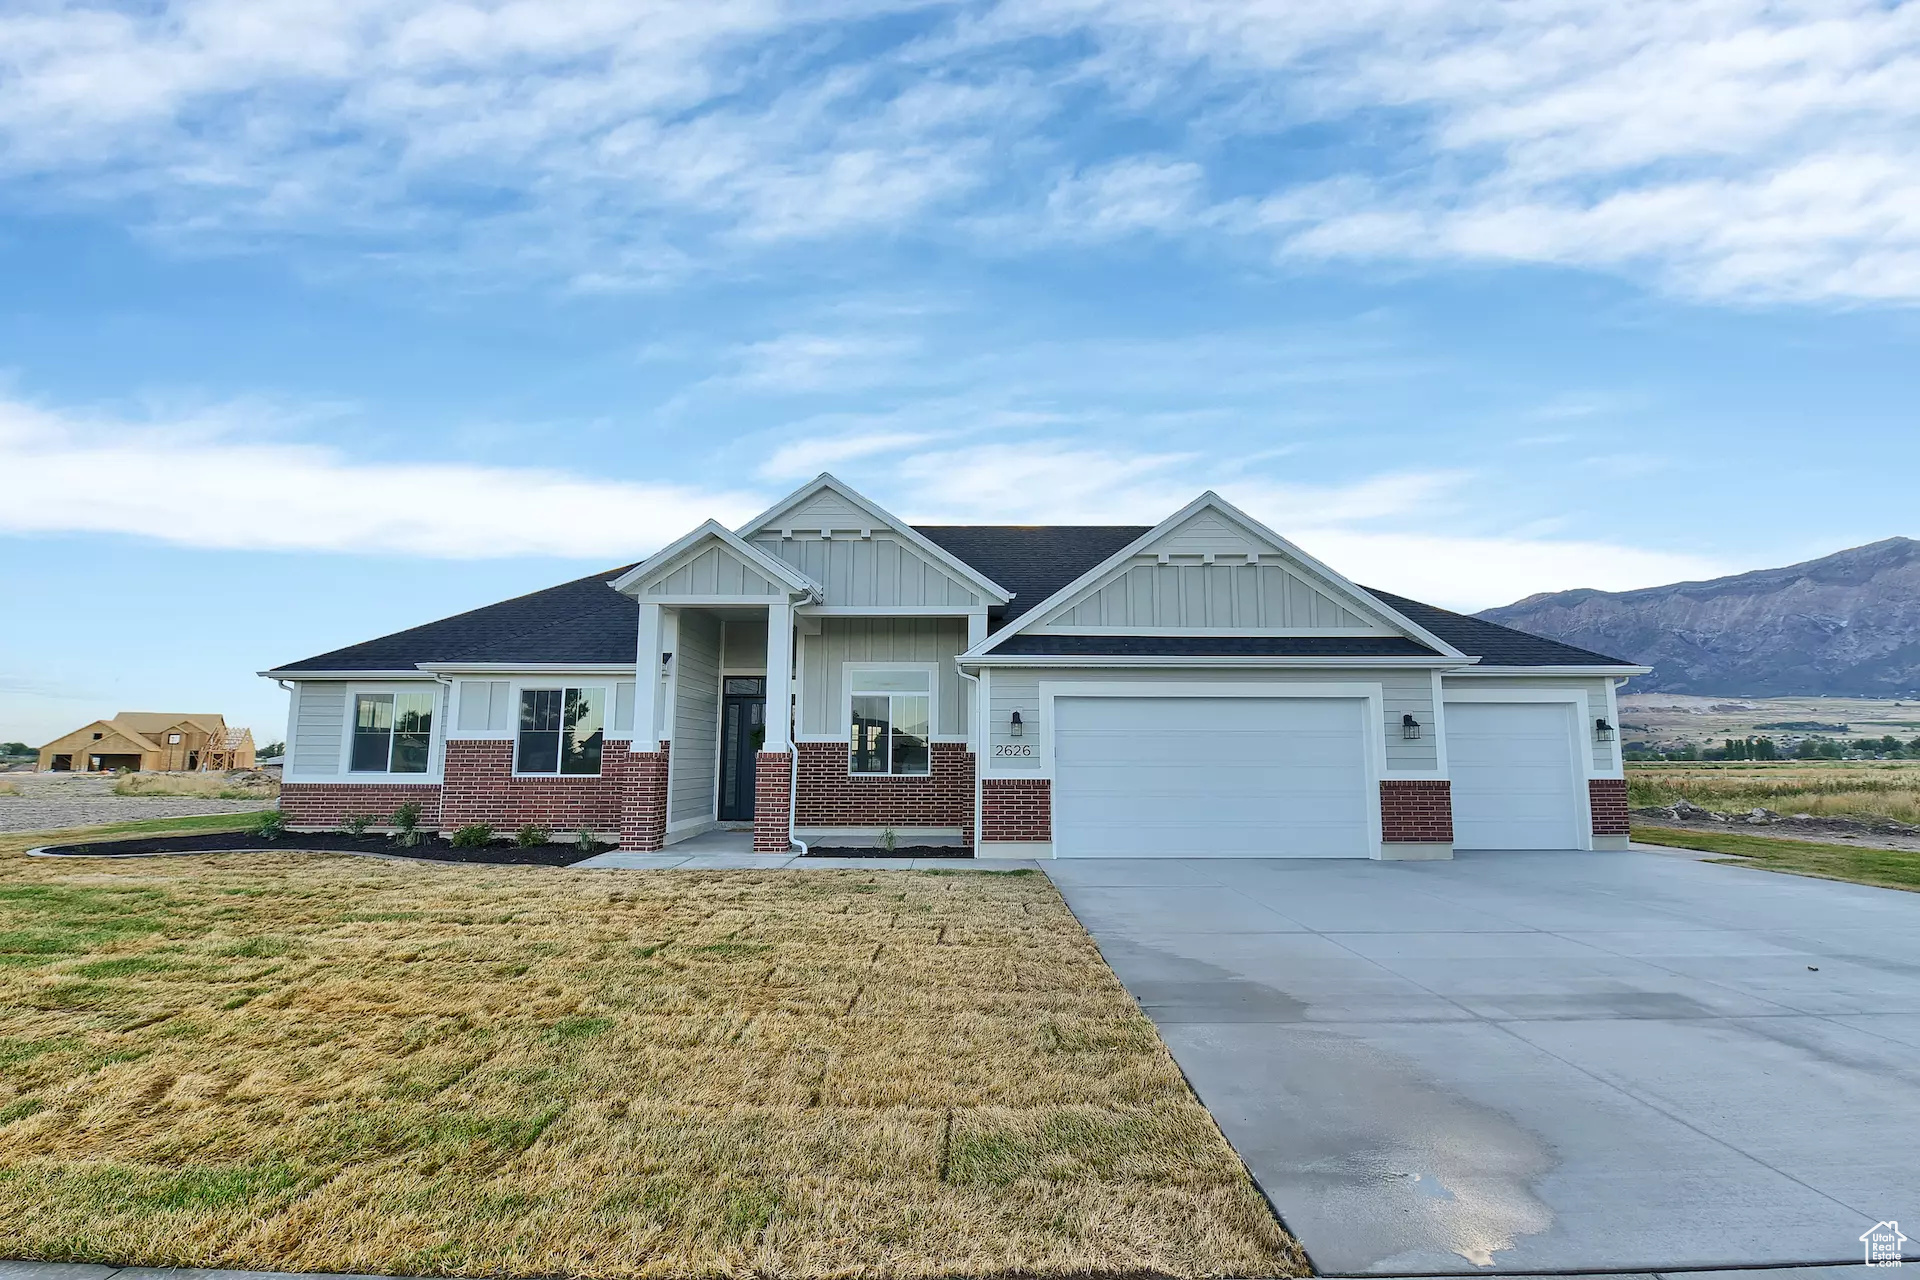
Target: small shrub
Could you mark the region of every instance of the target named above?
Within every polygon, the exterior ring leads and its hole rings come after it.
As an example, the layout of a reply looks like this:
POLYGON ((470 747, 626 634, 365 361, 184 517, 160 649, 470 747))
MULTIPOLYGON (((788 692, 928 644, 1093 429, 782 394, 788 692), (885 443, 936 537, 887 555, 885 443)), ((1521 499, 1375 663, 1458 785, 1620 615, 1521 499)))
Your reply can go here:
POLYGON ((260 813, 253 822, 251 829, 253 835, 265 841, 279 840, 286 832, 286 816, 278 810, 267 810, 260 813))
POLYGON ((583 829, 579 833, 575 843, 576 848, 582 852, 591 854, 597 852, 600 846, 598 840, 591 831, 583 829))
POLYGON ((550 837, 549 829, 530 823, 519 828, 515 835, 515 843, 522 848, 531 848, 546 844, 550 837))
POLYGON ((896 849, 898 842, 898 834, 889 826, 883 830, 880 836, 881 845, 886 852, 891 853, 896 849))
POLYGON ((392 817, 391 822, 394 832, 392 838, 395 843, 404 847, 410 847, 419 844, 422 838, 419 826, 423 812, 421 806, 415 802, 407 802, 398 807, 392 817))
POLYGON ((344 833, 355 837, 364 836, 372 821, 371 816, 362 814, 351 816, 343 821, 342 826, 344 833))
POLYGON ((464 825, 456 829, 449 840, 452 845, 459 848, 482 848, 491 843, 494 835, 493 828, 487 823, 474 823, 464 825))

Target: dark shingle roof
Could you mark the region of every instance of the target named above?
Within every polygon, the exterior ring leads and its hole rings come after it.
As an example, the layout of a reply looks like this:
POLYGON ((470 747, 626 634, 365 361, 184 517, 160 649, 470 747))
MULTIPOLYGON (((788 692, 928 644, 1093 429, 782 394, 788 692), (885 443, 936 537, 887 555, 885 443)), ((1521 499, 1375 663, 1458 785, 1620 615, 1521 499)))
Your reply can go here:
POLYGON ((1362 588, 1409 620, 1466 654, 1479 656, 1483 666, 1557 666, 1636 665, 1626 661, 1469 616, 1462 615, 1376 589, 1362 588))
POLYGON ((1151 526, 913 526, 916 531, 1016 595, 996 620, 1000 625, 1012 621, 1090 569, 1150 531, 1151 526))
MULTIPOLYGON (((638 605, 606 584, 633 566, 624 566, 275 668, 274 672, 410 670, 423 663, 621 663, 633 660, 638 605)), ((1149 531, 1149 526, 914 526, 919 533, 1017 595, 994 622, 996 631, 1149 531)), ((1385 637, 1021 637, 1010 637, 996 651, 1011 654, 1078 656, 1431 656, 1431 650, 1413 640, 1385 637)), ((1630 665, 1617 659, 1375 590, 1372 595, 1444 641, 1492 666, 1630 665)))
POLYGON ((1137 656, 1362 657, 1435 657, 1435 650, 1408 638, 1393 636, 1366 637, 1256 636, 1247 637, 1175 636, 1016 635, 996 646, 994 653, 1027 656, 1137 656))
POLYGON ((492 662, 563 663, 617 663, 634 661, 638 603, 606 584, 633 566, 624 566, 275 668, 274 672, 410 670, 420 663, 492 662))

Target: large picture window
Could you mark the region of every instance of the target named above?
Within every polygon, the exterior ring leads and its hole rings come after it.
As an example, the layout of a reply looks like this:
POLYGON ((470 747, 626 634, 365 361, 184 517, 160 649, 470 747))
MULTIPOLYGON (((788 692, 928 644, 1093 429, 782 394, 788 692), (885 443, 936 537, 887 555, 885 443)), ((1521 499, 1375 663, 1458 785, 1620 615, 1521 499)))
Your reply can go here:
POLYGON ((927 670, 852 669, 849 673, 850 705, 850 772, 854 774, 926 775, 930 773, 929 742, 931 728, 932 676, 927 670))
POLYGON ((606 691, 600 687, 521 689, 515 771, 524 774, 598 775, 601 771, 606 691))
POLYGON ((430 764, 434 694, 429 691, 396 693, 362 693, 356 695, 349 772, 425 774, 430 764))

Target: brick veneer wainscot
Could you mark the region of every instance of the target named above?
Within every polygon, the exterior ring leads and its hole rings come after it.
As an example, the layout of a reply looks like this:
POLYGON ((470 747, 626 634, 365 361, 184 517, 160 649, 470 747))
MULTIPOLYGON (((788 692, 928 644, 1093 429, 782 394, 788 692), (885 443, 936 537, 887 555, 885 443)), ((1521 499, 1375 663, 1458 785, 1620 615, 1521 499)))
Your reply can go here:
POLYGON ((1595 778, 1588 781, 1592 834, 1597 835, 1622 836, 1630 834, 1627 781, 1623 778, 1595 778))
POLYGON ((970 845, 974 773, 973 760, 964 743, 930 743, 930 772, 927 776, 855 775, 849 773, 849 747, 844 743, 797 743, 799 755, 799 789, 795 811, 795 824, 802 827, 959 827, 970 845))
POLYGON ((1003 842, 1042 843, 1051 841, 1051 781, 1047 779, 1017 779, 987 778, 982 781, 982 808, 979 838, 984 842, 1003 842))
POLYGON ((667 819, 669 743, 662 743, 656 751, 634 752, 621 743, 621 760, 614 766, 621 771, 620 846, 623 850, 651 852, 663 849, 667 819))
POLYGON ((1383 843, 1425 843, 1450 844, 1453 839, 1450 782, 1446 780, 1383 780, 1380 784, 1380 797, 1383 843))
POLYGON ((789 807, 794 757, 790 752, 761 752, 756 755, 755 804, 753 847, 755 853, 788 853, 792 847, 789 835, 789 807))
POLYGON ((558 832, 588 831, 605 835, 621 830, 622 796, 632 757, 627 740, 608 740, 603 743, 602 772, 596 776, 514 777, 512 741, 456 739, 447 742, 441 824, 448 829, 483 822, 502 834, 531 823, 558 832))
POLYGON ((438 827, 442 796, 441 784, 356 784, 292 783, 282 785, 279 808, 290 826, 306 829, 328 829, 338 827, 349 818, 365 816, 378 825, 389 825, 393 814, 405 802, 421 805, 421 825, 432 829, 438 827))

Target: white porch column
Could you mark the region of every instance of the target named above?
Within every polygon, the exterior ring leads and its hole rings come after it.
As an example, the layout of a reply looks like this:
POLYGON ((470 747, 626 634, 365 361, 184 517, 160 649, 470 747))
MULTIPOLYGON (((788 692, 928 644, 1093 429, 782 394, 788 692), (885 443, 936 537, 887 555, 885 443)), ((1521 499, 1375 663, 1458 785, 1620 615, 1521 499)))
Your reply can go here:
POLYGON ((662 690, 662 606, 643 602, 639 605, 634 720, 634 733, 631 749, 636 752, 651 752, 659 750, 659 720, 662 690))
POLYGON ((791 721, 794 613, 792 602, 769 605, 768 616, 765 704, 766 708, 765 734, 762 751, 769 753, 785 753, 793 750, 791 721))

